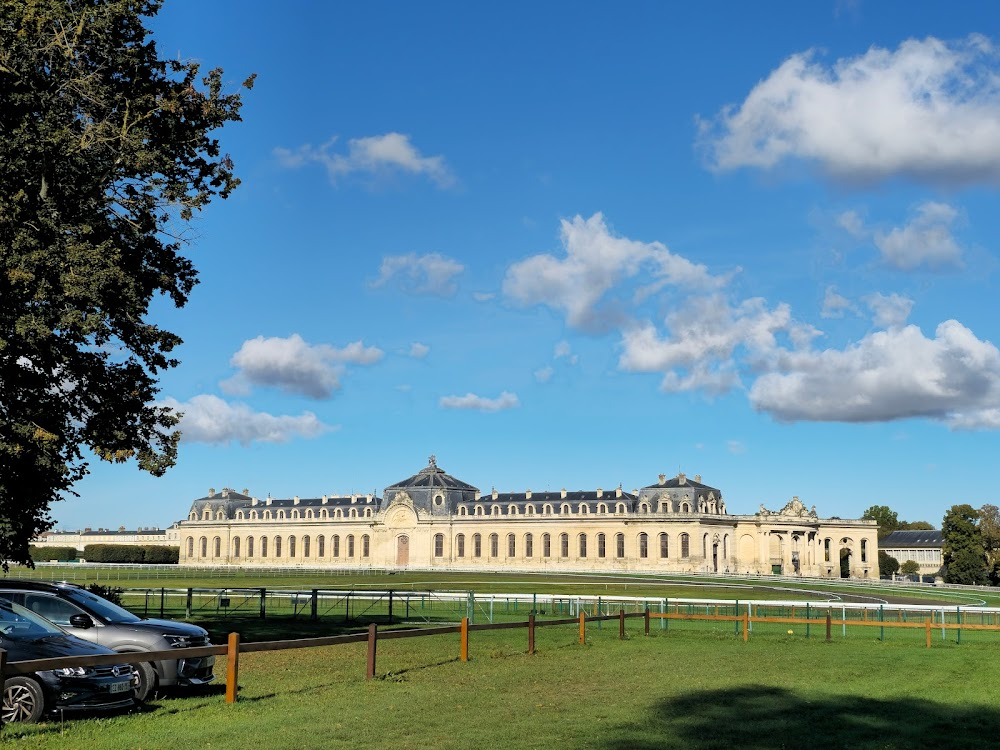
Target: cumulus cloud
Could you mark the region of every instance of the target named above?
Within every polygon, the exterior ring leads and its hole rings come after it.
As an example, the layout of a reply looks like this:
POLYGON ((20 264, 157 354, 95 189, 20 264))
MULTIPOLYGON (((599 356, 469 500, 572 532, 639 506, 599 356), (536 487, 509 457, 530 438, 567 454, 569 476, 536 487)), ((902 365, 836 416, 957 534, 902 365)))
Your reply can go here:
POLYGON ((497 398, 493 399, 469 393, 463 396, 450 395, 440 398, 439 405, 444 408, 454 409, 477 410, 484 412, 495 412, 517 407, 521 404, 516 394, 504 391, 497 398))
POLYGON ((368 347, 361 341, 352 342, 340 349, 326 344, 310 345, 298 333, 286 338, 261 336, 245 341, 229 362, 240 371, 236 375, 220 384, 224 391, 231 394, 247 394, 253 386, 275 387, 283 391, 316 399, 329 398, 340 386, 340 378, 348 364, 369 365, 379 361, 385 354, 375 346, 368 347))
POLYGON ((703 122, 701 137, 713 167, 721 170, 748 167, 770 169, 787 160, 799 159, 815 165, 838 180, 870 182, 899 176, 929 183, 957 185, 1000 181, 1000 79, 996 74, 998 53, 992 42, 980 35, 970 35, 967 39, 949 42, 932 38, 905 41, 895 50, 873 47, 861 55, 825 65, 812 50, 791 56, 754 88, 740 105, 725 108, 710 122, 703 122))
POLYGON ((874 242, 885 262, 892 267, 906 271, 924 265, 931 268, 958 267, 962 266, 962 251, 952 234, 952 227, 959 215, 956 209, 944 203, 928 202, 918 207, 917 214, 909 224, 893 229, 887 233, 875 232, 874 242))
POLYGON ((546 366, 539 369, 534 372, 534 376, 537 382, 542 383, 548 382, 552 377, 554 373, 554 368, 550 366, 546 366))
POLYGON ((553 355, 555 359, 565 359, 569 365, 575 365, 578 363, 579 359, 578 355, 574 354, 568 341, 564 340, 560 340, 554 347, 553 355))
POLYGON ((979 340, 970 330, 952 319, 938 325, 934 338, 928 338, 914 325, 875 332, 843 350, 805 351, 785 354, 774 371, 757 378, 748 395, 754 408, 785 422, 806 421, 872 422, 921 417, 942 421, 955 429, 994 429, 1000 426, 997 418, 1000 401, 1000 352, 991 342, 979 340))
POLYGON ((614 235, 607 226, 602 214, 598 213, 587 219, 578 216, 561 222, 561 240, 564 252, 560 256, 544 254, 532 256, 509 267, 502 285, 503 293, 514 302, 525 306, 544 304, 564 312, 568 324, 577 328, 599 329, 623 317, 610 306, 601 306, 609 292, 622 281, 638 277, 647 284, 636 292, 643 298, 669 284, 711 290, 726 282, 710 275, 706 267, 674 254, 659 242, 645 243, 614 235))
POLYGON ((227 444, 235 441, 245 445, 255 442, 284 443, 296 437, 313 438, 334 428, 324 424, 311 412, 304 412, 298 416, 275 416, 265 412, 256 412, 245 404, 227 402, 213 395, 202 394, 182 403, 172 398, 166 398, 159 404, 183 413, 179 427, 184 442, 197 442, 215 444, 227 444))
POLYGON ((408 135, 392 132, 381 135, 352 139, 348 141, 346 153, 337 153, 335 149, 338 139, 337 135, 318 147, 308 143, 293 150, 281 147, 275 148, 273 152, 281 165, 290 168, 299 168, 308 164, 319 164, 325 168, 332 183, 336 183, 342 179, 354 173, 365 173, 375 175, 398 173, 426 176, 441 187, 446 187, 454 183, 454 178, 443 156, 423 156, 411 142, 408 135))
POLYGON ((457 289, 455 277, 465 270, 461 263, 437 253, 431 253, 419 256, 414 253, 404 255, 383 257, 378 278, 371 283, 371 287, 380 287, 395 279, 403 291, 413 294, 422 294, 445 297, 454 294, 457 289))
POLYGON ((409 356, 418 359, 424 358, 430 352, 430 347, 420 342, 415 342, 411 344, 409 351, 409 356))
POLYGON ((491 300, 495 298, 495 293, 481 292, 474 292, 472 295, 473 299, 478 302, 486 302, 491 300))
POLYGON ((880 293, 875 293, 866 297, 865 301, 873 313, 873 322, 877 327, 884 328, 898 327, 904 324, 908 318, 914 304, 913 300, 897 294, 884 295, 880 293))
POLYGON ((821 313, 821 317, 826 318, 842 318, 847 311, 855 312, 856 308, 854 304, 845 297, 837 293, 835 286, 827 286, 824 298, 821 313))

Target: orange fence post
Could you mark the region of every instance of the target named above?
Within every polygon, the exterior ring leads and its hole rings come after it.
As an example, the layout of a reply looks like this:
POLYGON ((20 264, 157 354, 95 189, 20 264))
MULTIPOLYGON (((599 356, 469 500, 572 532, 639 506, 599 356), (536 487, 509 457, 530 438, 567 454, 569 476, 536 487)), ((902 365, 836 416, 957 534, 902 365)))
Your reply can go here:
POLYGON ((625 613, 624 609, 620 609, 619 616, 619 635, 620 639, 625 639, 625 613))
POLYGON ((585 612, 581 611, 579 615, 579 641, 580 645, 585 645, 586 625, 586 617, 585 612))
POLYGON ((928 617, 925 621, 926 645, 927 648, 931 648, 931 621, 928 617))
POLYGON ((531 613, 528 617, 528 651, 529 655, 533 655, 535 652, 535 615, 531 613))
POLYGON ((231 704, 235 703, 237 699, 238 689, 239 653, 240 636, 238 632, 231 632, 228 637, 227 666, 226 697, 226 703, 231 704))
POLYGON ((750 620, 749 612, 744 612, 743 617, 743 639, 746 643, 749 639, 749 618, 750 620))
POLYGON ((460 659, 463 662, 467 662, 469 658, 469 621, 468 617, 462 617, 460 633, 461 638, 460 659))
POLYGON ((367 646, 367 670, 366 679, 373 679, 375 675, 376 665, 377 628, 376 623, 371 623, 369 627, 367 646))
POLYGON ((648 636, 650 631, 650 610, 648 606, 646 606, 644 614, 644 635, 648 636))

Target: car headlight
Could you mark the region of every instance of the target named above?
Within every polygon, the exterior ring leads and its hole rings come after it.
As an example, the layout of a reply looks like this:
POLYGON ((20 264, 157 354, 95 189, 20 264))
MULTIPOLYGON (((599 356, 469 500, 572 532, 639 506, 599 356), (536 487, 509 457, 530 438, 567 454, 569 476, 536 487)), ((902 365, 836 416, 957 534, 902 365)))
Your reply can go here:
POLYGON ((172 648, 184 648, 189 646, 189 640, 187 636, 170 634, 163 634, 163 638, 167 641, 172 648))
POLYGON ((53 670, 52 671, 53 674, 58 677, 80 677, 89 675, 93 673, 93 668, 79 667, 65 667, 53 670))

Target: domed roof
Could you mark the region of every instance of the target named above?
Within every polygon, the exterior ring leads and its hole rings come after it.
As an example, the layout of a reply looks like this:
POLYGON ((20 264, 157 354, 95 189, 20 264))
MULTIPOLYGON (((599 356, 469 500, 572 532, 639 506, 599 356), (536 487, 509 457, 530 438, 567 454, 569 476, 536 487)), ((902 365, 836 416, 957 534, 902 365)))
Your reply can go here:
POLYGON ((386 490, 410 488, 420 488, 431 489, 435 488, 465 490, 470 491, 478 491, 478 488, 459 480, 447 473, 436 464, 436 458, 433 454, 429 459, 428 466, 416 474, 408 478, 389 486, 386 490))

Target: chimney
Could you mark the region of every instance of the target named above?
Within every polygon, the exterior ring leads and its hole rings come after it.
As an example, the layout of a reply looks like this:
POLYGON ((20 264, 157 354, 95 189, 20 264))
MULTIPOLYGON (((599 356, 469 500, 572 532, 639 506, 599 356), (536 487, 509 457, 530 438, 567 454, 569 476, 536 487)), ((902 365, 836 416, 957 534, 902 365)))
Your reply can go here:
POLYGON ((563 487, 560 492, 561 499, 565 499, 567 496, 567 490, 563 487))
POLYGON ((696 474, 694 478, 695 483, 700 483, 702 482, 702 478, 700 474, 696 474))
POLYGON ((299 496, 294 496, 293 499, 293 505, 297 505, 300 503, 300 499, 299 496))
POLYGON ((214 487, 213 488, 209 488, 208 493, 208 497, 214 497, 216 491, 214 487))
POLYGON ((272 504, 272 498, 269 496, 266 500, 266 505, 269 506, 272 504))
POLYGON ((258 498, 254 497, 252 498, 251 499, 251 506, 257 506, 259 501, 258 498))
POLYGON ((351 497, 351 502, 352 504, 356 504, 358 499, 356 494, 352 494, 351 497))
POLYGON ((617 489, 616 487, 615 494, 616 498, 618 498, 622 497, 622 489, 620 485, 617 489))
POLYGON ((494 501, 498 498, 498 494, 495 488, 496 487, 492 488, 491 497, 494 501))
POLYGON ((679 484, 682 485, 686 484, 686 475, 682 472, 680 472, 677 477, 678 481, 679 484))
POLYGON ((662 473, 658 475, 659 483, 661 485, 665 484, 666 476, 662 473))
POLYGON ((474 500, 478 501, 481 497, 481 495, 480 491, 477 490, 474 494, 474 500))
POLYGON ((596 493, 597 498, 601 498, 603 495, 603 491, 601 488, 597 488, 596 493))
POLYGON ((525 498, 526 500, 530 500, 532 496, 532 491, 529 489, 525 491, 525 498))

